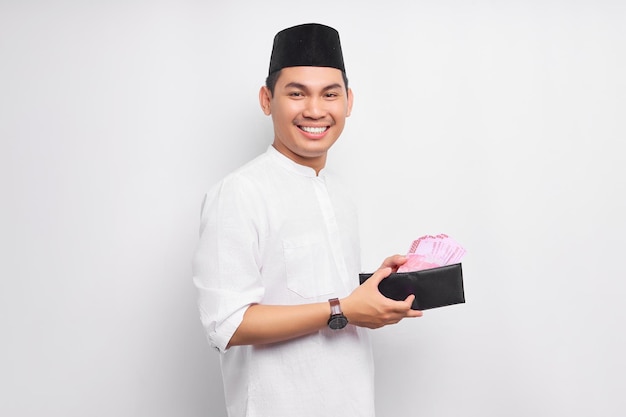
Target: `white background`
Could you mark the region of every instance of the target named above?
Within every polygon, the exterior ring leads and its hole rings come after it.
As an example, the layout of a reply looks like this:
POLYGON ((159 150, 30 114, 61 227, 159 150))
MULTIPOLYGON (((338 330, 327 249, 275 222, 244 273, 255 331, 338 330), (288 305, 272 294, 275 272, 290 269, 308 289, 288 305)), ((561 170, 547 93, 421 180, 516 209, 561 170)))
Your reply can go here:
POLYGON ((429 311, 422 317, 374 332, 378 416, 623 416, 625 412, 626 334, 625 330, 626 168, 622 144, 626 137, 626 7, 622 1, 458 1, 318 2, 116 1, 105 2, 2 0, 0 4, 0 416, 225 416, 217 354, 208 347, 198 318, 190 264, 198 233, 200 203, 205 190, 224 175, 265 150, 272 138, 271 122, 258 107, 257 93, 266 76, 273 35, 284 27, 307 22, 323 22, 340 30, 355 105, 344 134, 333 150, 328 165, 352 181, 361 208, 363 270, 372 271, 386 255, 406 252, 411 241, 423 234, 448 233, 469 250, 463 262, 467 304, 429 311))

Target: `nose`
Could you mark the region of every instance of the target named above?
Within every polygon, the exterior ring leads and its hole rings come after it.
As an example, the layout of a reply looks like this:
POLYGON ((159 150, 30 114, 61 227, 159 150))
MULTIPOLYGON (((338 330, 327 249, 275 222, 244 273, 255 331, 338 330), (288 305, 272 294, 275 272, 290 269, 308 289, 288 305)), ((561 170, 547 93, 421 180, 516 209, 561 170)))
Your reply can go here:
POLYGON ((319 119, 325 117, 327 112, 325 109, 324 101, 320 98, 316 97, 307 98, 305 107, 303 111, 303 116, 307 118, 314 119, 319 119))

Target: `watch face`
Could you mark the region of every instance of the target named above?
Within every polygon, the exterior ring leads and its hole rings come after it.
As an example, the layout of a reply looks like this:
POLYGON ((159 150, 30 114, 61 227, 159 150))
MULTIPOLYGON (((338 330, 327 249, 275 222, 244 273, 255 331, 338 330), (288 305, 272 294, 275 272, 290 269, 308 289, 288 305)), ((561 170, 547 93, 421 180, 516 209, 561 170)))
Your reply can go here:
POLYGON ((334 330, 336 330, 344 328, 348 323, 348 321, 346 317, 342 315, 332 316, 328 323, 329 327, 334 330))

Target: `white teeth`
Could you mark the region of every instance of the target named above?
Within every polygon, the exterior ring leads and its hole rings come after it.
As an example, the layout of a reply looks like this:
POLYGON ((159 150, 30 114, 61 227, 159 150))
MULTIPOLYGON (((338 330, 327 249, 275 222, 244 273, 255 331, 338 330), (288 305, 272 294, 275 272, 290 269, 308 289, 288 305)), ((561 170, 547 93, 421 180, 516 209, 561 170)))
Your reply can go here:
POLYGON ((301 126, 301 129, 306 132, 309 133, 315 134, 319 134, 323 133, 326 129, 326 127, 311 127, 301 126))

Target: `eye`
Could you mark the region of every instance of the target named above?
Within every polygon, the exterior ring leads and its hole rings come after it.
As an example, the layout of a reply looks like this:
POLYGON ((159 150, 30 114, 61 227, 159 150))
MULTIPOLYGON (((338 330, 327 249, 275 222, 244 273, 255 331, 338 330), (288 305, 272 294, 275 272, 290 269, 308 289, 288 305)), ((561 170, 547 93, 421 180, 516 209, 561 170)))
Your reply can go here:
POLYGON ((333 99, 339 97, 339 94, 335 92, 327 92, 325 95, 326 99, 327 98, 333 99))
POLYGON ((291 91, 293 92, 289 92, 288 95, 290 97, 302 97, 305 95, 302 92, 298 91, 291 91))

